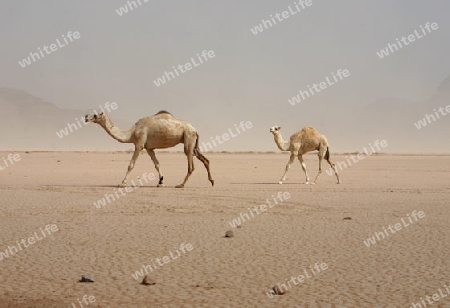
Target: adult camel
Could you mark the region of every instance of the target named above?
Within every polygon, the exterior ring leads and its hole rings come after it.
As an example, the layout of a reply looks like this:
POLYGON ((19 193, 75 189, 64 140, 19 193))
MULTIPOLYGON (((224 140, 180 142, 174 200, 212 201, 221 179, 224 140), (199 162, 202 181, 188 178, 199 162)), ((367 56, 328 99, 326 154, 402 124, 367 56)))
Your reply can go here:
POLYGON ((157 114, 139 119, 132 128, 126 130, 118 129, 104 112, 85 115, 85 121, 99 124, 111 137, 122 143, 134 143, 135 149, 122 183, 118 186, 123 187, 127 185, 126 181, 127 177, 134 167, 136 161, 141 151, 145 148, 152 160, 159 175, 159 180, 158 187, 163 185, 163 175, 160 170, 159 163, 153 150, 173 147, 180 143, 184 143, 184 152, 187 157, 188 163, 188 171, 183 182, 175 187, 178 188, 183 188, 194 169, 193 156, 195 155, 204 165, 207 171, 209 180, 213 186, 214 182, 211 176, 209 165, 209 161, 200 151, 198 144, 199 135, 196 129, 188 122, 177 119, 173 115, 166 111, 159 111, 157 114))

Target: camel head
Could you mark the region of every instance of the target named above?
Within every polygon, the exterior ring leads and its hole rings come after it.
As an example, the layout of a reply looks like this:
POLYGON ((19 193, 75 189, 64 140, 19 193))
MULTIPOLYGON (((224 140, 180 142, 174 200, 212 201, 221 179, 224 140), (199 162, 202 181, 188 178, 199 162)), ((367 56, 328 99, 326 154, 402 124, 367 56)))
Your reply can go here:
POLYGON ((290 148, 290 141, 284 141, 281 135, 281 127, 279 126, 274 126, 270 128, 270 131, 273 135, 275 142, 276 143, 278 148, 283 151, 288 151, 290 148))
POLYGON ((103 111, 99 113, 97 114, 98 113, 89 114, 85 116, 85 120, 86 124, 88 122, 98 123, 96 124, 104 123, 105 121, 106 116, 103 111))
POLYGON ((275 135, 276 134, 280 133, 281 129, 281 127, 279 126, 274 126, 270 128, 270 132, 275 135))

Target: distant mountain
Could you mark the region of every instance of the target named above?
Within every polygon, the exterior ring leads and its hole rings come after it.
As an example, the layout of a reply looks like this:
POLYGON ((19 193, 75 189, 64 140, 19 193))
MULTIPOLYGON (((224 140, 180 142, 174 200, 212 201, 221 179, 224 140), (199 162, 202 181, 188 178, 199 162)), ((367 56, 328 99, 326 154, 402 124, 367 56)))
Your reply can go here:
MULTIPOLYGON (((377 140, 386 140, 388 145, 382 152, 407 153, 450 153, 450 114, 444 115, 438 114, 439 118, 435 115, 434 109, 445 108, 450 104, 450 76, 437 85, 435 93, 425 100, 412 100, 390 97, 382 97, 370 102, 361 101, 360 104, 350 105, 338 105, 328 102, 321 102, 302 106, 302 114, 308 116, 308 122, 302 122, 301 126, 312 125, 327 136, 333 151, 338 152, 360 151, 377 140), (419 130, 416 125, 420 126, 419 130)), ((294 114, 286 114, 286 123, 291 120, 294 114)), ((288 131, 286 131, 284 138, 288 139, 288 131)))
POLYGON ((367 142, 372 142, 378 139, 383 139, 387 140, 389 145, 385 150, 389 152, 431 152, 435 153, 440 152, 445 152, 450 153, 450 114, 444 116, 440 113, 436 117, 434 109, 444 108, 450 104, 450 77, 444 80, 439 86, 435 94, 430 98, 424 101, 412 101, 396 98, 387 98, 379 99, 371 103, 366 107, 355 112, 355 118, 352 124, 361 134, 367 142), (420 126, 419 130, 416 125, 420 126))
POLYGON ((445 103, 446 105, 450 104, 450 76, 448 76, 444 81, 443 80, 439 86, 438 85, 437 91, 433 96, 431 100, 434 102, 439 103, 445 103))
MULTIPOLYGON (((93 111, 91 110, 74 110, 60 109, 52 103, 44 101, 24 91, 8 88, 0 88, 0 150, 111 150, 118 149, 127 150, 133 147, 132 145, 125 145, 121 144, 109 137, 101 127, 97 125, 83 123, 83 116, 93 111), (69 122, 71 125, 71 131, 68 126, 69 122)), ((133 123, 128 123, 124 121, 115 120, 114 110, 110 112, 110 116, 117 126, 125 129, 131 127, 133 123)))
MULTIPOLYGON (((310 116, 310 122, 327 135, 334 151, 359 151, 376 140, 385 140, 389 143, 383 152, 450 153, 450 114, 437 118, 433 109, 450 105, 450 76, 438 86, 436 91, 429 99, 422 101, 411 101, 399 98, 380 98, 361 108, 330 106, 325 103, 316 105, 308 105, 302 111, 310 116)), ((7 88, 0 88, 0 150, 128 150, 133 148, 133 144, 121 144, 110 137, 97 125, 81 123, 80 119, 93 110, 72 110, 62 109, 51 103, 38 98, 24 91, 7 88), (68 129, 68 123, 72 123, 72 127, 82 126, 72 132, 68 129), (61 134, 61 130, 66 130, 67 136, 59 138, 57 133, 61 134)), ((117 126, 125 129, 131 127, 133 123, 117 120, 113 110, 109 115, 117 126)), ((253 138, 261 138, 266 132, 252 130, 253 138)), ((286 123, 292 115, 287 115, 286 123)))

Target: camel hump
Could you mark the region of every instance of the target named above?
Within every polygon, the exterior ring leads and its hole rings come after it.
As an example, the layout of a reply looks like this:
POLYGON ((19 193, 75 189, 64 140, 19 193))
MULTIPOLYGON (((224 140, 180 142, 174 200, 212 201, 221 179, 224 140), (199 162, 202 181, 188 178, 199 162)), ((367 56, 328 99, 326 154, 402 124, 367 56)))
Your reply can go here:
POLYGON ((307 126, 305 127, 301 130, 308 132, 316 132, 316 129, 313 127, 311 126, 307 126))
POLYGON ((157 115, 162 114, 166 114, 173 115, 171 113, 165 110, 161 110, 157 113, 155 114, 157 115))
POLYGON ((299 131, 295 133, 290 137, 292 137, 296 139, 300 138, 301 136, 310 137, 314 136, 319 134, 315 128, 311 126, 305 126, 299 131))

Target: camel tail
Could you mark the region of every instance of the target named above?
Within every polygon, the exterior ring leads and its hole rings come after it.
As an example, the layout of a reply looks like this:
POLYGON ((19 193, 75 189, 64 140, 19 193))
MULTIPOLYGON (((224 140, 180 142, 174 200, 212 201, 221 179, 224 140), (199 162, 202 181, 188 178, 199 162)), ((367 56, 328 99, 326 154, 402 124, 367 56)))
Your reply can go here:
POLYGON ((324 157, 328 162, 330 158, 330 151, 328 146, 327 145, 327 150, 324 157))

